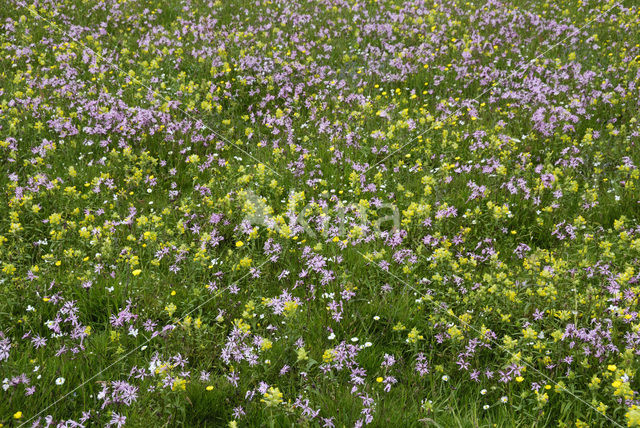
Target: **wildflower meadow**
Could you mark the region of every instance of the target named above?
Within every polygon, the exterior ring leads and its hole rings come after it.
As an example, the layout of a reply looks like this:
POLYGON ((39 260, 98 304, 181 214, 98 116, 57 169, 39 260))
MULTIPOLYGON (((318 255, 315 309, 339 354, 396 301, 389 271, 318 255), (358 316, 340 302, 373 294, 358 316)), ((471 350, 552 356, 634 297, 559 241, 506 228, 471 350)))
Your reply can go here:
POLYGON ((640 427, 640 2, 627 0, 0 0, 0 427, 640 427))

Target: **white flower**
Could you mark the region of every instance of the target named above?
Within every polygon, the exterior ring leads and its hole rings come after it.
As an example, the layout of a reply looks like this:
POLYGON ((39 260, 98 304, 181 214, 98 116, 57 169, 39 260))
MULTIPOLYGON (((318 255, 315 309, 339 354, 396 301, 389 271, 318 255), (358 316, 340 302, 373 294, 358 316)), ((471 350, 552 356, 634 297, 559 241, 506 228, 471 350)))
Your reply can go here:
POLYGON ((487 394, 487 390, 485 389, 483 389, 480 391, 481 395, 485 395, 487 394))
POLYGON ((449 376, 445 375, 443 375, 442 378, 443 381, 447 382, 449 380, 449 376))
POLYGON ((380 317, 376 315, 376 316, 373 317, 373 319, 377 321, 380 320, 380 317))
POLYGON ((328 337, 329 340, 331 340, 335 339, 336 336, 335 333, 332 332, 328 337))
POLYGON ((490 408, 491 407, 487 404, 486 403, 483 407, 484 410, 486 410, 490 408))
POLYGON ((500 401, 503 403, 507 403, 508 401, 508 397, 506 396, 502 396, 504 397, 501 397, 500 401))
POLYGON ((65 382, 65 378, 61 377, 60 377, 55 380, 56 385, 60 385, 59 386, 64 384, 65 382))
POLYGON ((351 341, 355 343, 356 341, 357 343, 359 339, 357 337, 353 337, 352 339, 351 337, 351 341))
POLYGON ((371 347, 372 345, 372 343, 370 342, 365 342, 363 346, 366 348, 371 347))

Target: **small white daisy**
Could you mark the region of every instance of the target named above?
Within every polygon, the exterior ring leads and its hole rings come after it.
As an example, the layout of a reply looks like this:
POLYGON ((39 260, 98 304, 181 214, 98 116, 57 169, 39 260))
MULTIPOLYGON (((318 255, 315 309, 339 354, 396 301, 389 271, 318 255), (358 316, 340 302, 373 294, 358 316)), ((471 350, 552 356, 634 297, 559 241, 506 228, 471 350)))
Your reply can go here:
POLYGON ((58 377, 55 381, 56 385, 58 385, 59 386, 64 384, 65 382, 65 378, 61 377, 58 377))

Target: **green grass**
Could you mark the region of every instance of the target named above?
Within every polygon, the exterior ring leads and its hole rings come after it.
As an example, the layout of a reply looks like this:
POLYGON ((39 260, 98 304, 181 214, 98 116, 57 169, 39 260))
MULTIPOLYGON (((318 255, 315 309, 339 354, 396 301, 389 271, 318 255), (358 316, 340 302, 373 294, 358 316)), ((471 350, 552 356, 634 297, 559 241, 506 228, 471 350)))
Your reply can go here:
POLYGON ((0 427, 27 426, 49 415, 55 424, 88 416, 85 426, 108 425, 116 413, 133 427, 304 426, 353 426, 366 421, 373 427, 580 427, 639 426, 637 360, 640 230, 638 87, 640 14, 635 2, 444 1, 247 2, 86 1, 72 0, 27 6, 13 0, 0 10, 0 376, 0 427), (105 384, 111 391, 123 382, 135 391, 135 399, 106 402, 100 394, 105 384), (269 219, 251 224, 254 198, 264 198, 269 219), (400 231, 374 225, 396 207, 400 231), (428 373, 417 373, 419 355, 428 363, 428 373), (270 406, 271 386, 283 394, 270 406))

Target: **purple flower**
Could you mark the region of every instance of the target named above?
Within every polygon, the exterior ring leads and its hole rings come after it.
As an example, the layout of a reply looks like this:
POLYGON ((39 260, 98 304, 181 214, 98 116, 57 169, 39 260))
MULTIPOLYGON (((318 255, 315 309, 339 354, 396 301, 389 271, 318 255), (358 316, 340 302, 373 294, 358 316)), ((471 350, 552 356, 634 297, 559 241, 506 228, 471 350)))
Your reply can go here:
POLYGON ((118 428, 120 428, 124 426, 126 422, 126 416, 120 415, 116 412, 112 412, 112 417, 110 421, 108 422, 107 426, 114 426, 118 428))

